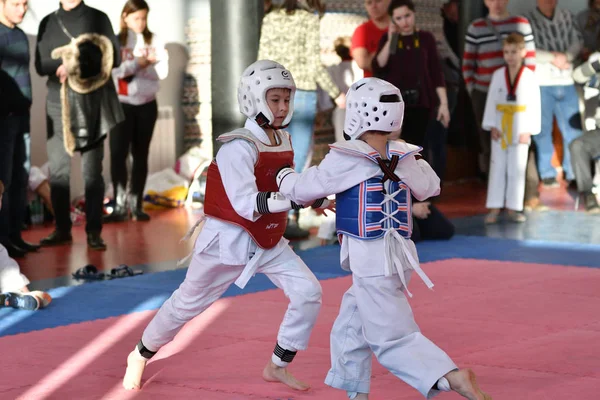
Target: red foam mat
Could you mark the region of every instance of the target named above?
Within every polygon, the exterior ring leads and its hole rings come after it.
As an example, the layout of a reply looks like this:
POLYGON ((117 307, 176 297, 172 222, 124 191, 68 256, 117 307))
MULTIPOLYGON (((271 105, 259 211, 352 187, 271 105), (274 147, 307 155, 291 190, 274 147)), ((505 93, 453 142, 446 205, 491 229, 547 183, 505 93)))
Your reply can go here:
MULTIPOLYGON (((350 286, 350 277, 322 281, 324 293, 323 307, 313 334, 309 350, 299 354, 291 369, 298 377, 311 383, 314 388, 306 393, 295 392, 281 385, 262 382, 260 374, 272 351, 278 326, 287 304, 281 291, 270 291, 220 300, 205 313, 188 324, 173 342, 163 348, 147 367, 142 391, 126 392, 120 386, 127 354, 133 348, 154 312, 145 312, 1 338, 0 347, 4 366, 0 383, 0 399, 152 399, 157 398, 223 400, 252 399, 307 399, 346 400, 345 393, 326 387, 323 381, 329 367, 329 332, 337 313, 342 294, 350 286)), ((600 270, 534 264, 456 259, 425 264, 424 268, 436 284, 435 291, 428 291, 416 277, 410 287, 416 297, 411 301, 423 333, 449 353, 460 366, 473 368, 478 375, 481 386, 496 399, 516 400, 553 399, 560 400, 597 398, 597 389, 600 385, 600 312, 600 270)), ((398 400, 422 398, 418 393, 374 362, 371 399, 398 400)), ((439 399, 459 399, 456 394, 442 394, 439 399)))

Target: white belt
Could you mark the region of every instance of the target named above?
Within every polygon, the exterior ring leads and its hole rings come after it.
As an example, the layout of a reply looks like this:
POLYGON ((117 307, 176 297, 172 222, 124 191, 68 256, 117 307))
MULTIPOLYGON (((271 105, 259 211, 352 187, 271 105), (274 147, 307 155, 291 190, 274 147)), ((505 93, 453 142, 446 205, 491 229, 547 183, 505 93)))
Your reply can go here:
MULTIPOLYGON (((251 278, 256 274, 262 256, 265 252, 265 250, 257 246, 256 252, 246 265, 241 274, 235 282, 237 286, 243 289, 251 278)), ((193 235, 199 225, 206 219, 206 215, 203 213, 192 227, 188 231, 180 241, 180 243, 189 240, 193 235)), ((193 248, 192 251, 185 257, 177 262, 177 267, 181 266, 192 258, 195 250, 193 248)))
POLYGON ((255 253, 246 265, 238 278, 235 283, 239 288, 243 289, 251 278, 255 275, 259 266, 260 260, 264 254, 265 250, 257 246, 256 252, 255 253))
POLYGON ((403 238, 395 229, 388 229, 384 235, 385 261, 385 276, 391 276, 393 273, 393 269, 395 268, 409 297, 413 297, 412 293, 409 291, 404 274, 404 264, 398 256, 398 254, 404 254, 406 261, 408 261, 408 267, 415 271, 429 289, 432 289, 434 285, 429 278, 421 268, 418 261, 413 256, 410 248, 407 243, 408 239, 403 238), (399 249, 396 243, 400 244, 399 249))

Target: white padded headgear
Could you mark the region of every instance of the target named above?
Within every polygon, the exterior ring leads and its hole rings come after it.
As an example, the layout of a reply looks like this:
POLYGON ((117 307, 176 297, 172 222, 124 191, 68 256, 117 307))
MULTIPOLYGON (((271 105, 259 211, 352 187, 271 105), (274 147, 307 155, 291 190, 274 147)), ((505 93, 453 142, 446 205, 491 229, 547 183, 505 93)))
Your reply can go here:
POLYGON ((280 64, 276 62, 268 60, 258 60, 245 69, 242 75, 238 88, 238 101, 240 112, 249 118, 257 122, 260 127, 283 128, 290 123, 293 113, 294 97, 296 89, 296 85, 290 72, 280 64), (274 88, 285 88, 291 90, 289 108, 289 113, 283 122, 283 126, 273 127, 274 118, 273 114, 269 108, 266 99, 266 94, 268 90, 274 88))
POLYGON ((352 140, 356 140, 364 133, 368 131, 375 131, 392 132, 401 129, 404 112, 404 104, 400 90, 388 82, 377 78, 370 77, 361 79, 352 85, 348 91, 346 99, 346 114, 344 128, 344 134, 352 140))

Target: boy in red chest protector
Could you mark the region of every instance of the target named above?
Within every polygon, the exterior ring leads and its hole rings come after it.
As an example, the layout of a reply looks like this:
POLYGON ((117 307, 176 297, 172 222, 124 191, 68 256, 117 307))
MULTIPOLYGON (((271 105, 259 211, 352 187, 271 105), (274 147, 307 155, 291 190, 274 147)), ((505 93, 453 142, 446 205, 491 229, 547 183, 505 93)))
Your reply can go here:
MULTIPOLYGON (((173 340, 183 325, 204 311, 225 292, 232 283, 242 288, 255 273, 265 273, 273 283, 284 291, 290 302, 279 331, 274 351, 262 374, 266 381, 283 383, 294 389, 307 390, 310 386, 294 378, 287 369, 297 351, 307 349, 309 337, 321 306, 321 287, 315 276, 293 251, 282 236, 286 225, 288 211, 299 206, 277 193, 275 178, 277 171, 294 161, 290 135, 281 129, 287 126, 292 116, 294 94, 296 89, 292 76, 282 65, 272 61, 260 60, 248 67, 243 73, 238 90, 238 100, 241 113, 248 117, 244 127, 222 135, 217 139, 223 143, 209 169, 205 203, 206 222, 196 241, 192 259, 185 280, 164 304, 145 330, 140 341, 128 357, 128 365, 123 384, 126 389, 139 389, 146 362, 163 346, 173 340)), ((322 198, 311 205, 316 208, 328 208, 329 202, 322 198)))

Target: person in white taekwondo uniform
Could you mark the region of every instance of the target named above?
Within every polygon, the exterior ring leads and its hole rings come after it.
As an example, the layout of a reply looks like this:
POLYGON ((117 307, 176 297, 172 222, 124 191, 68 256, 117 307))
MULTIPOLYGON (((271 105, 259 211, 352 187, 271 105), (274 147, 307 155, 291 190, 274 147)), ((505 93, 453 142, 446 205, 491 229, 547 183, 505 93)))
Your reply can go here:
POLYGON ((411 296, 407 284, 413 269, 430 288, 434 286, 419 266, 415 245, 411 240, 411 195, 421 201, 440 192, 440 181, 430 166, 417 155, 422 148, 399 141, 389 141, 389 133, 400 130, 405 108, 398 88, 378 78, 364 78, 352 85, 348 92, 344 133, 347 141, 330 144, 331 150, 320 164, 298 175, 292 168, 284 168, 276 175, 281 194, 300 204, 308 204, 315 199, 336 193, 336 210, 337 230, 341 240, 341 266, 352 273, 352 285, 343 297, 339 313, 331 332, 331 367, 325 381, 327 385, 347 391, 349 399, 369 399, 372 353, 391 372, 429 398, 441 391, 454 390, 470 400, 490 399, 477 385, 474 373, 470 370, 459 370, 449 356, 421 333, 404 292, 411 296))
MULTIPOLYGON (((239 110, 248 118, 243 128, 219 136, 218 140, 223 143, 208 171, 204 209, 206 221, 196 241, 191 263, 184 282, 163 305, 145 330, 140 341, 128 357, 128 364, 123 384, 126 389, 138 389, 146 362, 163 346, 173 340, 183 325, 205 310, 224 293, 233 282, 242 289, 255 273, 263 273, 277 286, 284 291, 290 302, 279 331, 274 352, 262 374, 266 381, 281 382, 297 390, 307 390, 310 386, 294 378, 286 368, 298 351, 307 348, 309 338, 321 306, 321 286, 315 276, 293 251, 283 237, 289 210, 299 206, 277 193, 275 177, 278 170, 294 161, 290 135, 281 129, 288 125, 292 117, 295 83, 289 71, 275 61, 259 60, 244 70, 238 89, 239 110)), ((312 203, 313 207, 327 208, 329 203, 325 198, 312 203)), ((191 236, 195 227, 186 236, 191 236)))
POLYGON ((523 62, 526 53, 524 37, 517 33, 512 33, 503 41, 503 51, 506 65, 495 71, 492 77, 487 97, 482 125, 483 129, 491 131, 491 159, 486 206, 490 210, 484 221, 489 224, 496 223, 501 209, 506 207, 508 219, 515 222, 524 222, 527 218, 522 214, 525 191, 526 170, 531 136, 541 132, 541 106, 540 89, 533 71, 526 67, 523 62))

